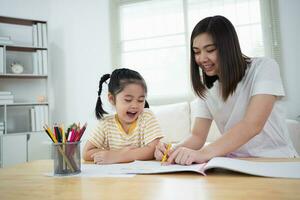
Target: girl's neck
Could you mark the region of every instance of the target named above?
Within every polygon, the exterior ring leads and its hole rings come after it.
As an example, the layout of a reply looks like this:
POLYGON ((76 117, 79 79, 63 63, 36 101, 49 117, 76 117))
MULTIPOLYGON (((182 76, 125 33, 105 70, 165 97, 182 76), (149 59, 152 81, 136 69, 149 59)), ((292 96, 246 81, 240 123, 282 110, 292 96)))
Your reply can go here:
POLYGON ((121 131, 127 134, 131 134, 134 130, 136 126, 137 120, 133 121, 135 122, 129 123, 122 123, 117 114, 115 116, 116 121, 118 126, 121 131))

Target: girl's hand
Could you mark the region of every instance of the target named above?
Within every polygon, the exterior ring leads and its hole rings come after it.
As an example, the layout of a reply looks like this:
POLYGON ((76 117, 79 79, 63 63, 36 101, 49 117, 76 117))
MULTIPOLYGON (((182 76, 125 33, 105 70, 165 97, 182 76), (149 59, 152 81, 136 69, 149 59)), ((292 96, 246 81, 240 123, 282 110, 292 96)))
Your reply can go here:
POLYGON ((170 156, 168 159, 166 164, 176 163, 182 165, 190 165, 193 163, 203 163, 208 161, 209 159, 209 158, 208 154, 201 150, 194 150, 184 147, 180 147, 174 151, 170 156))
POLYGON ((114 152, 110 151, 101 151, 97 152, 91 155, 91 156, 93 159, 95 164, 110 164, 115 163, 117 158, 116 159, 116 155, 114 155, 114 152))
POLYGON ((121 157, 129 151, 138 148, 135 146, 127 146, 122 149, 117 151, 100 151, 93 154, 91 156, 93 159, 95 164, 110 164, 117 163, 121 162, 121 157))
MULTIPOLYGON (((165 143, 160 142, 156 145, 155 149, 154 156, 156 160, 161 161, 164 154, 167 148, 167 144, 165 143)), ((172 153, 173 149, 171 148, 168 152, 168 156, 172 153)))

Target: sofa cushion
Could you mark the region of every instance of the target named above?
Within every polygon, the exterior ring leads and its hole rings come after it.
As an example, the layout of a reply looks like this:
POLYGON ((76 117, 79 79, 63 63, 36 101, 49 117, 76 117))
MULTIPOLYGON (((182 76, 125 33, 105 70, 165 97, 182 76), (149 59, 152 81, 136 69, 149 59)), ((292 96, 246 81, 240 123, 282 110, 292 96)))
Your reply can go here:
MULTIPOLYGON (((206 142, 210 142, 209 143, 214 141, 220 137, 221 135, 217 126, 215 122, 213 120, 207 137, 207 138, 206 142)), ((195 120, 195 112, 196 108, 195 108, 197 105, 197 100, 194 100, 190 102, 191 114, 191 127, 193 127, 193 124, 195 120)))
POLYGON ((156 116, 160 125, 165 136, 162 140, 162 141, 166 142, 170 142, 174 143, 179 142, 186 138, 190 133, 191 132, 190 125, 191 124, 190 117, 190 107, 188 102, 182 102, 180 103, 172 104, 156 106, 151 106, 150 108, 156 116))
POLYGON ((291 139, 294 146, 294 147, 300 156, 300 122, 296 121, 297 120, 287 119, 286 121, 290 136, 291 139))

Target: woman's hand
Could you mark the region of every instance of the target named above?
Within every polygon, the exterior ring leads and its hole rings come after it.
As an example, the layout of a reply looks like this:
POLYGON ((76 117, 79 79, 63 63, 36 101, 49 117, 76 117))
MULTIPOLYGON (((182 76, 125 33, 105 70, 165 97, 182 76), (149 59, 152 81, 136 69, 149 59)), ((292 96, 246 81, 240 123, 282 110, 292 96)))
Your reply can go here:
POLYGON ((207 153, 204 149, 198 150, 194 150, 184 147, 180 147, 175 150, 175 151, 171 153, 168 159, 166 164, 176 163, 182 165, 190 165, 193 163, 202 163, 207 162, 210 158, 208 152, 207 153))

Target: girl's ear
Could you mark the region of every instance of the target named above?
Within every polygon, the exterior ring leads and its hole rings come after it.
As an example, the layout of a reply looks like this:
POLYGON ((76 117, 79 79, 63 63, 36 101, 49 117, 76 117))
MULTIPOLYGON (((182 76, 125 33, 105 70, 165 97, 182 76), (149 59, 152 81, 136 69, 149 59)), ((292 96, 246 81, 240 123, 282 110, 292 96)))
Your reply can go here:
POLYGON ((108 98, 109 102, 113 105, 115 105, 115 100, 114 96, 110 93, 108 93, 108 98))

